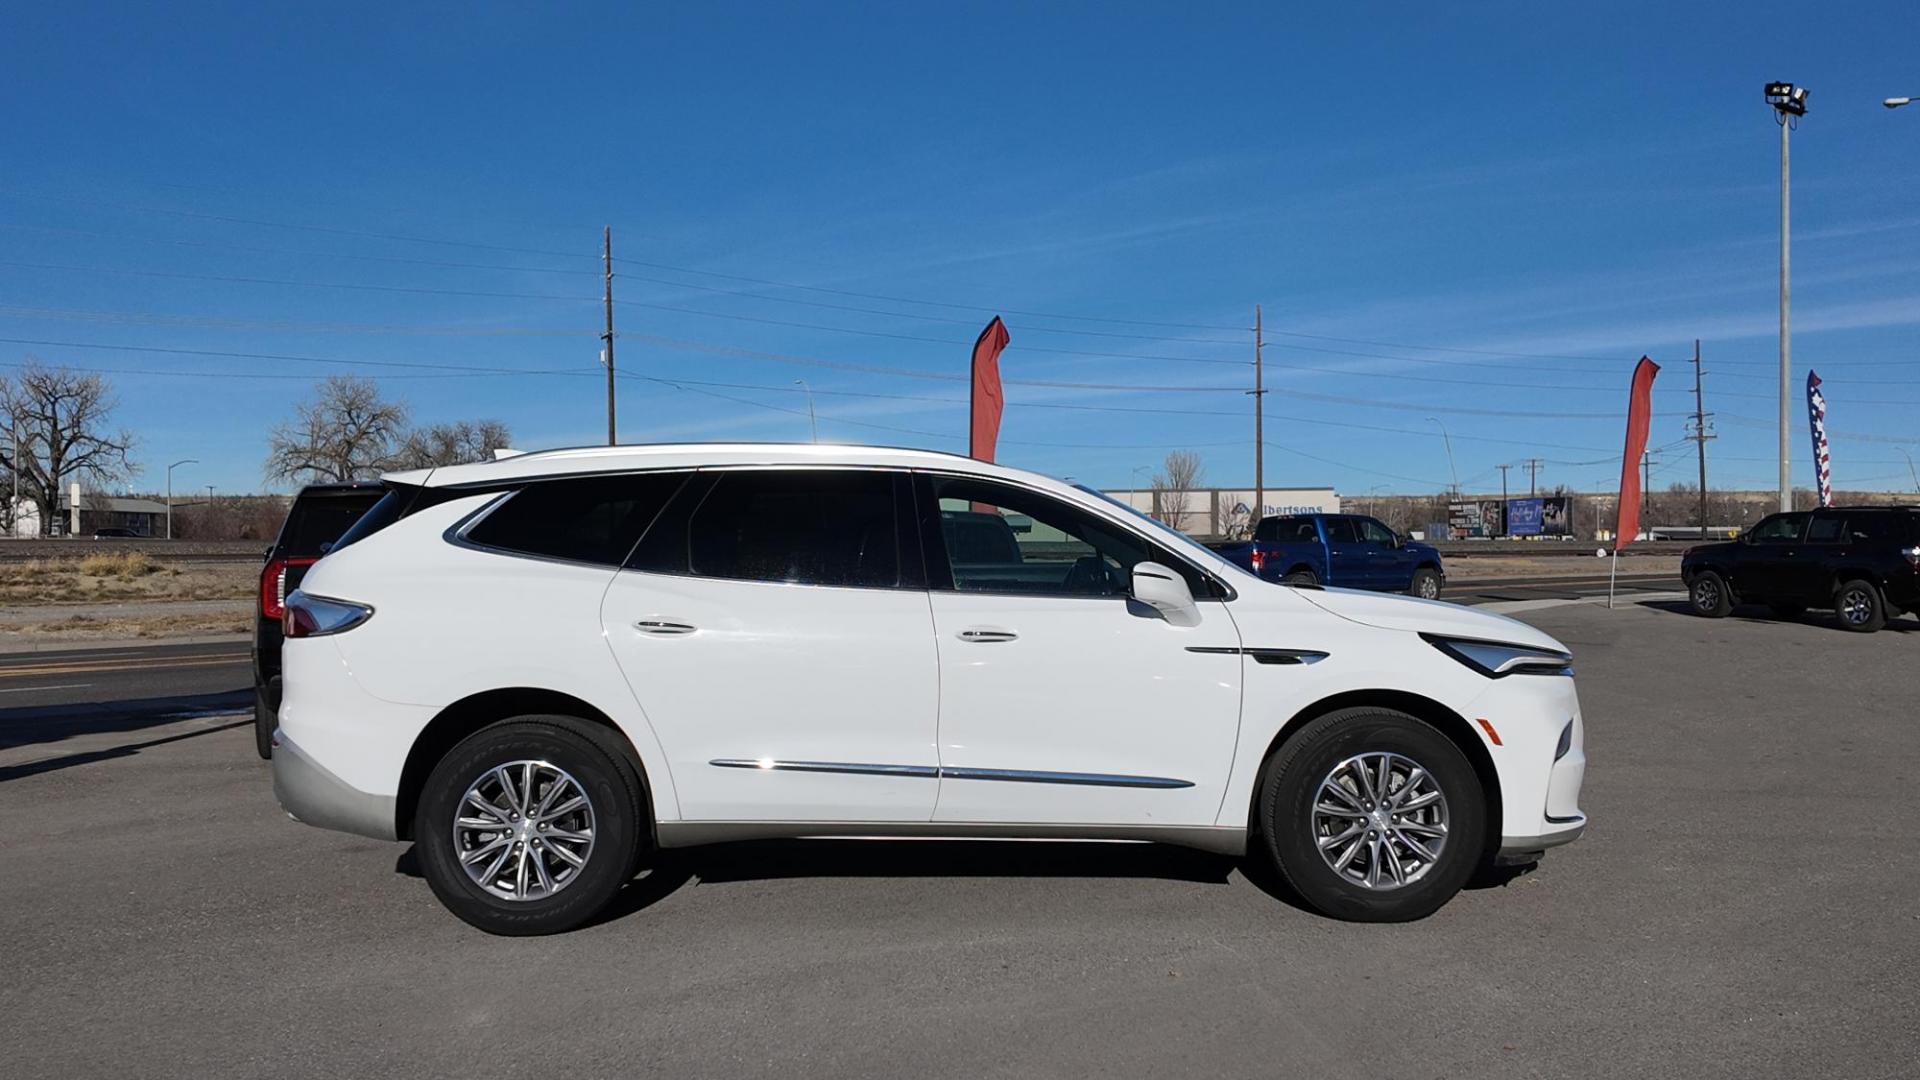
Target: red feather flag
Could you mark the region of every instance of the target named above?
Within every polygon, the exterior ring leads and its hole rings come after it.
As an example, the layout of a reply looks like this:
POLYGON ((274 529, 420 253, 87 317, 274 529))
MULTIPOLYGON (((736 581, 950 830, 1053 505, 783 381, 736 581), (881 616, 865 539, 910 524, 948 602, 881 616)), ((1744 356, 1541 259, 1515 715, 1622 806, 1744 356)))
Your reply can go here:
POLYGON ((972 353, 970 439, 969 456, 977 460, 988 462, 994 461, 1004 402, 998 362, 1000 354, 1011 338, 1001 319, 996 315, 978 337, 972 353))
POLYGON ((1614 549, 1616 553, 1636 537, 1640 528, 1641 478, 1640 467, 1649 434, 1652 385, 1660 367, 1644 355, 1636 366, 1633 375, 1618 502, 1614 549))

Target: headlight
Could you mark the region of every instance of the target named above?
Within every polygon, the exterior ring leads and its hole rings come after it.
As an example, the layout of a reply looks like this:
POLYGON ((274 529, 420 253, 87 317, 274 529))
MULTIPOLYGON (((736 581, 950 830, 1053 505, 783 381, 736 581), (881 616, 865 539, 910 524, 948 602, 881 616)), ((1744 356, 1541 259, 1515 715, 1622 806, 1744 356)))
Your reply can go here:
POLYGON ((1422 634, 1422 638, 1461 663, 1490 678, 1501 678, 1512 674, 1572 676, 1571 655, 1561 651, 1514 644, 1422 634))

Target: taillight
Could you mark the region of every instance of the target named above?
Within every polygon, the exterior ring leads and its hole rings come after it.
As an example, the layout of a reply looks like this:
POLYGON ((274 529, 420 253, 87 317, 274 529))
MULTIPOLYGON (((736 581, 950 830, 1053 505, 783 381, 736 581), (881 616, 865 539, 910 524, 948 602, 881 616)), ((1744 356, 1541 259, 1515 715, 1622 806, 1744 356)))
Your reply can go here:
POLYGON ((1254 548, 1251 553, 1250 560, 1252 569, 1256 574, 1261 573, 1265 559, 1265 555, 1258 548, 1254 548))
POLYGON ((259 585, 259 611, 262 618, 278 621, 283 618, 285 601, 287 594, 286 582, 287 572, 290 567, 302 567, 312 565, 318 558, 281 558, 268 561, 261 574, 259 585))
POLYGON ((284 638, 299 639, 340 633, 356 627, 367 620, 374 612, 370 606, 341 600, 312 596, 297 590, 285 600, 282 627, 284 638))
POLYGON ((1915 571, 1920 571, 1920 545, 1904 548, 1900 552, 1915 571))

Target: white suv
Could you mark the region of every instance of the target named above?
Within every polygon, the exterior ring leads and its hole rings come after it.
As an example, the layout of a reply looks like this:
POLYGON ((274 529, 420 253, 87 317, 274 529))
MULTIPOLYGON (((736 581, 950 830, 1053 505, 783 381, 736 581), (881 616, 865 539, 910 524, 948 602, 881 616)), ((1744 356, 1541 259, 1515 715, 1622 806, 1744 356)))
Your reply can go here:
POLYGON ((390 493, 311 570, 285 607, 284 693, 272 761, 278 799, 300 821, 383 839, 412 840, 430 887, 456 915, 492 933, 527 934, 570 929, 596 916, 656 849, 764 837, 1002 837, 1160 841, 1240 856, 1252 841, 1312 907, 1347 920, 1410 920, 1434 912, 1483 864, 1528 860, 1581 834, 1582 726, 1567 649, 1533 627, 1446 603, 1263 583, 1183 536, 1089 490, 1009 468, 927 451, 824 445, 662 445, 562 450, 386 477, 390 493))

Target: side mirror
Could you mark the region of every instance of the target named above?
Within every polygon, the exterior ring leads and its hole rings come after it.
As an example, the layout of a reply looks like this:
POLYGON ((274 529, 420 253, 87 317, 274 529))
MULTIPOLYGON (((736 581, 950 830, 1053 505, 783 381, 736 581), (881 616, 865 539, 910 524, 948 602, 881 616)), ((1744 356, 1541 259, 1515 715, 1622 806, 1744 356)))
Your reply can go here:
POLYGON ((1134 600, 1151 608, 1173 626, 1190 627, 1200 625, 1200 612, 1184 577, 1165 565, 1148 561, 1135 564, 1132 571, 1132 595, 1134 600))

